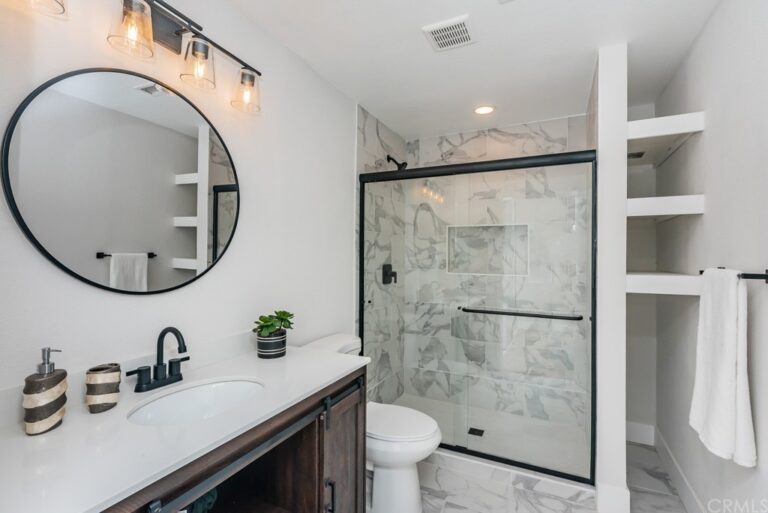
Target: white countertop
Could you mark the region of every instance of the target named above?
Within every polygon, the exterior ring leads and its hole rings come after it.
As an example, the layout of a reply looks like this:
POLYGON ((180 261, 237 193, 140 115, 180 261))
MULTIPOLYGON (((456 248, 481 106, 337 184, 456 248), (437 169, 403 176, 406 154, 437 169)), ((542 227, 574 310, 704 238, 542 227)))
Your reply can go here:
POLYGON ((289 347, 286 358, 265 361, 252 352, 202 367, 184 370, 182 382, 141 394, 133 393, 135 378, 122 379, 119 405, 106 412, 91 415, 76 395, 85 393, 80 390, 69 390, 66 416, 62 425, 49 433, 33 437, 26 436, 19 424, 0 428, 0 510, 9 513, 74 513, 97 512, 121 500, 315 393, 368 363, 370 359, 307 348, 289 347), (134 406, 156 394, 164 394, 173 388, 186 387, 197 381, 232 377, 256 380, 264 385, 264 389, 247 408, 236 409, 197 423, 172 426, 145 426, 132 424, 126 417, 134 406))

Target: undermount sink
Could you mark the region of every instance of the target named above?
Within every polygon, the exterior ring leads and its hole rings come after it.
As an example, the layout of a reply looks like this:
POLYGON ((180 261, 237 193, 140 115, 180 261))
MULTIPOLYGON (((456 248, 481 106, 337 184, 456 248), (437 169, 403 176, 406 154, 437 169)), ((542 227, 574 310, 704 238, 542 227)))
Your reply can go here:
POLYGON ((250 400, 255 398, 263 391, 264 387, 261 383, 243 378, 228 378, 220 380, 193 383, 161 393, 138 405, 129 412, 127 417, 130 422, 141 425, 154 426, 174 425, 198 422, 209 419, 237 408, 250 400))

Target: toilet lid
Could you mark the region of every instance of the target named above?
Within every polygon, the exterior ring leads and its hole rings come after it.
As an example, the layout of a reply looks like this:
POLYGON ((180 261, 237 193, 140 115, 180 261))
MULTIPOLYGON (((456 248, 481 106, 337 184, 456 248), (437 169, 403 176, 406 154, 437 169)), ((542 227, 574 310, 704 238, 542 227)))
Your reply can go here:
POLYGON ((438 429, 436 421, 427 415, 411 408, 399 406, 369 402, 367 406, 367 436, 376 439, 386 441, 418 441, 427 439, 433 436, 438 429))

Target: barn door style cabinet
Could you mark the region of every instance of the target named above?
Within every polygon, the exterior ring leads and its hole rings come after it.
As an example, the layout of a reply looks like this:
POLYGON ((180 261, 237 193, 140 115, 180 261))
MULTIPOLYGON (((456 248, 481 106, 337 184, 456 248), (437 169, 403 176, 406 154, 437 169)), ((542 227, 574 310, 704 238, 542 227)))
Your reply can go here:
POLYGON ((208 513, 365 513, 365 369, 360 369, 335 383, 116 504, 104 511, 111 513, 154 513, 193 512, 193 505, 207 504, 208 513))

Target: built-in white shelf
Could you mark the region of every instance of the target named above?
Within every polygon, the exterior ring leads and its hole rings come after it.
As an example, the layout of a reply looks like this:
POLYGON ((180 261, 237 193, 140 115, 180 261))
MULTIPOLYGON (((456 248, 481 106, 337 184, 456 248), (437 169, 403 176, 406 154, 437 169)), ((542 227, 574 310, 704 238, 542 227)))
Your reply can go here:
POLYGON ((175 184, 178 185, 197 184, 199 180, 199 173, 187 173, 185 174, 179 174, 175 175, 175 184))
POLYGON ((630 198, 627 202, 627 216, 631 218, 654 218, 658 223, 681 215, 690 215, 703 214, 705 210, 705 195, 682 195, 680 196, 652 197, 642 198, 630 198))
POLYGON ((198 225, 198 216, 185 216, 183 217, 173 217, 173 223, 174 227, 191 227, 196 228, 198 225))
POLYGON ((701 275, 692 275, 658 272, 631 272, 627 274, 626 283, 626 293, 645 294, 676 295, 681 295, 698 296, 701 292, 701 275))
POLYGON ((705 127, 705 116, 703 112, 696 112, 685 114, 632 121, 628 122, 628 154, 643 153, 642 157, 629 160, 630 165, 652 164, 659 166, 691 136, 696 133, 703 131, 705 127))
POLYGON ((172 258, 172 267, 176 269, 193 270, 198 270, 197 259, 193 258, 172 258))

